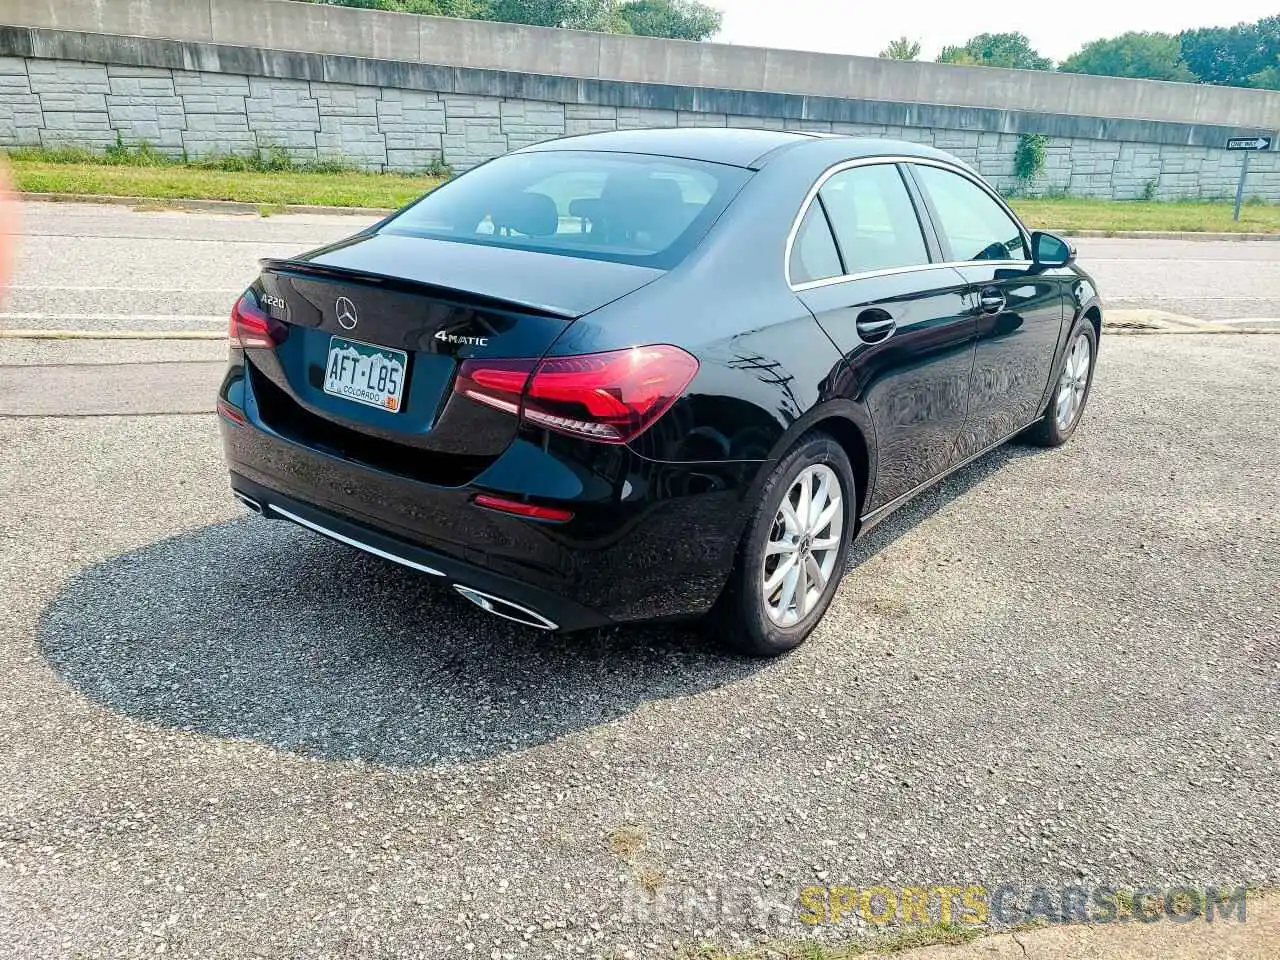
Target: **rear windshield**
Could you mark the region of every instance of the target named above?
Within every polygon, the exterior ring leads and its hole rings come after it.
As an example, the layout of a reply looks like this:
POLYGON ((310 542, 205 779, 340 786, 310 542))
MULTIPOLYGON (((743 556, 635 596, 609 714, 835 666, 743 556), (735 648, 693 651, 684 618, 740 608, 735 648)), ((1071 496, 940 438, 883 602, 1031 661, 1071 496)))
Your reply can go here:
POLYGON ((549 151, 504 155, 443 185, 389 221, 380 232, 524 249, 670 269, 694 247, 750 174, 745 169, 706 162, 630 154, 576 151, 549 151))

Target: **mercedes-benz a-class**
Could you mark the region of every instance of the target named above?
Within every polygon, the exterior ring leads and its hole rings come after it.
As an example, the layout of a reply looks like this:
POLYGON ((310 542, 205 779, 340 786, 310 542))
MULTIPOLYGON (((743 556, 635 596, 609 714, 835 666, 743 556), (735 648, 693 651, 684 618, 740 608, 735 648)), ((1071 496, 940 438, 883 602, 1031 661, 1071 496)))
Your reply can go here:
POLYGON ((530 146, 475 168, 351 238, 297 257, 263 260, 261 275, 233 308, 231 362, 217 399, 232 487, 246 505, 434 577, 494 614, 537 628, 572 630, 640 619, 701 616, 739 650, 766 656, 795 647, 814 629, 837 591, 852 539, 943 476, 1017 435, 1047 447, 1063 443, 1076 430, 1090 389, 1101 328, 1099 297, 1067 241, 1025 228, 996 192, 968 166, 935 149, 906 143, 753 130, 675 129, 594 134, 530 146))

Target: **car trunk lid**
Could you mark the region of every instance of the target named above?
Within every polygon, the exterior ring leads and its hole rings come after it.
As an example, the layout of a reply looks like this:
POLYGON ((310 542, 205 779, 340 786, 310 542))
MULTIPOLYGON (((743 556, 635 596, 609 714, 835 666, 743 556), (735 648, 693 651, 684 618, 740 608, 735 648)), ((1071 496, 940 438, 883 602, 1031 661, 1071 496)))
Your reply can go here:
POLYGON ((300 442, 385 469, 413 473, 434 455, 453 455, 481 467, 502 452, 516 435, 518 418, 451 392, 459 363, 472 358, 540 358, 574 319, 655 279, 661 271, 624 264, 422 238, 365 234, 296 259, 263 261, 263 272, 254 291, 266 313, 285 324, 285 338, 271 350, 249 350, 250 363, 264 387, 258 391, 263 422, 300 442), (399 397, 388 397, 388 383, 399 388, 399 397), (358 384, 347 389, 359 363, 358 384), (346 380, 335 379, 339 365, 346 380))

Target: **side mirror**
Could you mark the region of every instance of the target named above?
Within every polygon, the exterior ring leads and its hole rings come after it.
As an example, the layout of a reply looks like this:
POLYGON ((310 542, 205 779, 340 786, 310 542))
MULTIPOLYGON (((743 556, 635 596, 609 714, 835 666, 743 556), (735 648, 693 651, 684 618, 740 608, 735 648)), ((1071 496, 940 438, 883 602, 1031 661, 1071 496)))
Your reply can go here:
POLYGON ((1065 267, 1076 259, 1076 249, 1065 240, 1051 233, 1036 231, 1031 234, 1031 240, 1034 264, 1038 267, 1065 267))

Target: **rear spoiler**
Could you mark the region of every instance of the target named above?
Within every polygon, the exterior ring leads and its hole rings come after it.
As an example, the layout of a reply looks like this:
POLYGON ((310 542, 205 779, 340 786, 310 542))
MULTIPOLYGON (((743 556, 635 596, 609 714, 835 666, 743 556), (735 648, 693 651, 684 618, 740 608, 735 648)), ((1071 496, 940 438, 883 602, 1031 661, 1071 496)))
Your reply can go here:
POLYGON ((476 292, 409 279, 342 267, 320 264, 307 260, 284 258, 263 258, 258 262, 263 271, 278 274, 290 274, 327 279, 351 281, 397 291, 426 293, 436 298, 482 309, 506 311, 517 309, 524 313, 558 319, 574 319, 576 314, 551 308, 544 305, 510 299, 497 298, 476 292))

